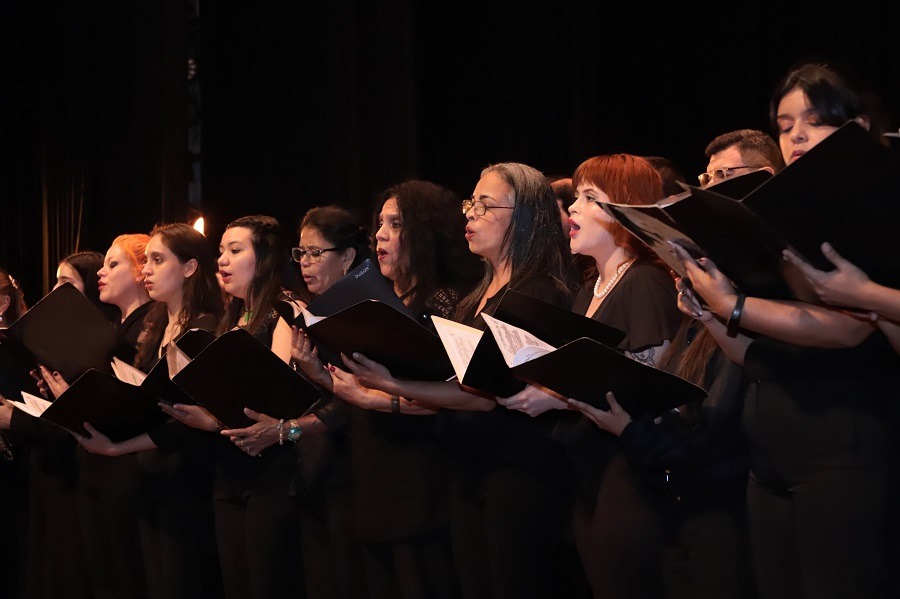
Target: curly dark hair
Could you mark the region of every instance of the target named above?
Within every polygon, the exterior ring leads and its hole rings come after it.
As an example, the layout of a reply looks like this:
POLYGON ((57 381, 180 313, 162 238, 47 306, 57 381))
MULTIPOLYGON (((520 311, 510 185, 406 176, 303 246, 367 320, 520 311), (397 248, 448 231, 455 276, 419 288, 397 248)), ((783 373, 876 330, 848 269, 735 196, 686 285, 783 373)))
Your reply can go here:
POLYGON ((437 290, 448 288, 465 294, 477 280, 481 270, 478 258, 469 252, 465 237, 466 222, 461 210, 462 197, 447 188, 428 181, 411 179, 390 187, 379 194, 375 206, 373 222, 373 234, 378 230, 378 216, 384 203, 391 198, 396 198, 402 222, 400 247, 406 259, 401 262, 406 266, 395 283, 403 292, 401 297, 414 312, 422 311, 429 299, 437 290))

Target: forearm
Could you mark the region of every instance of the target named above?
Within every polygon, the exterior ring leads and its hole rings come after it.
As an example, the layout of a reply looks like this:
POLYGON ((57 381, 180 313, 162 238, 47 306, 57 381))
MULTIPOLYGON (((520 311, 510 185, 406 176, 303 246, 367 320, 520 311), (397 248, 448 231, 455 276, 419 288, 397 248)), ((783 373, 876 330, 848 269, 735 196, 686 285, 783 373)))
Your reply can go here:
POLYGON ((112 444, 108 450, 101 454, 113 457, 153 449, 157 447, 148 434, 144 433, 130 439, 112 444))
MULTIPOLYGON (((740 328, 792 344, 812 347, 835 348, 854 347, 868 337, 873 330, 873 325, 868 321, 833 308, 795 301, 771 300, 753 297, 747 297, 740 315, 740 328)), ((737 295, 725 295, 714 306, 710 306, 718 317, 727 322, 732 315, 737 299, 737 295)))
POLYGON ((880 285, 871 281, 867 281, 859 290, 857 296, 858 302, 856 306, 867 311, 874 312, 884 318, 895 321, 900 322, 900 290, 880 285))
POLYGON ((393 389, 387 390, 389 394, 405 398, 414 403, 418 403, 433 409, 443 408, 461 410, 484 411, 492 410, 497 405, 494 400, 467 391, 454 381, 413 381, 400 379, 394 381, 393 389))
POLYGON ((743 366, 747 349, 752 341, 752 339, 746 335, 739 333, 733 337, 728 335, 725 324, 717 318, 711 318, 703 322, 705 327, 713 338, 716 343, 730 360, 738 365, 743 366))

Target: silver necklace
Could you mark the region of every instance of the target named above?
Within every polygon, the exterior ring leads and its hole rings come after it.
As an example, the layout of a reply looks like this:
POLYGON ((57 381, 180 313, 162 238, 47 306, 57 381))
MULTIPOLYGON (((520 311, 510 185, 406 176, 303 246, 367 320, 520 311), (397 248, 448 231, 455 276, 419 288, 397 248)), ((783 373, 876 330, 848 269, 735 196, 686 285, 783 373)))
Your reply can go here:
POLYGON ((602 273, 598 274, 597 279, 593 288, 593 297, 597 299, 603 299, 611 290, 627 269, 636 261, 633 259, 630 261, 620 264, 614 274, 600 290, 600 286, 602 281, 602 273))

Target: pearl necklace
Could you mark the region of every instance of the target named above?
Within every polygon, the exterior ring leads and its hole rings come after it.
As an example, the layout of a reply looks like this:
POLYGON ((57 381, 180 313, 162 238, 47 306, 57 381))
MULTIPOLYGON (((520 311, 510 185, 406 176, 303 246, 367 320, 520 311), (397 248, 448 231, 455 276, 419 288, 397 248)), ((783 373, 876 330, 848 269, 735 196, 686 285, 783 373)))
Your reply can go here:
POLYGON ((633 259, 618 266, 615 273, 603 287, 602 289, 598 289, 602 281, 602 273, 598 274, 597 279, 593 288, 593 297, 597 299, 603 299, 612 289, 627 269, 636 261, 633 259))

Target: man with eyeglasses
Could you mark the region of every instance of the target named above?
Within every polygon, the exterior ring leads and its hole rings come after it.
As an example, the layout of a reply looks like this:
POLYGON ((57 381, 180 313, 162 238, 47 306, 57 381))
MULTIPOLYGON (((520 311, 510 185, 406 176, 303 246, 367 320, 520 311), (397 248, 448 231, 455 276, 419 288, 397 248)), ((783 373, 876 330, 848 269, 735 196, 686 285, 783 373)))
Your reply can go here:
POLYGON ((759 130, 741 129, 719 135, 708 144, 704 152, 709 161, 705 172, 697 176, 702 187, 709 187, 729 177, 743 174, 756 170, 766 170, 773 174, 781 170, 785 165, 779 146, 771 136, 759 130))

